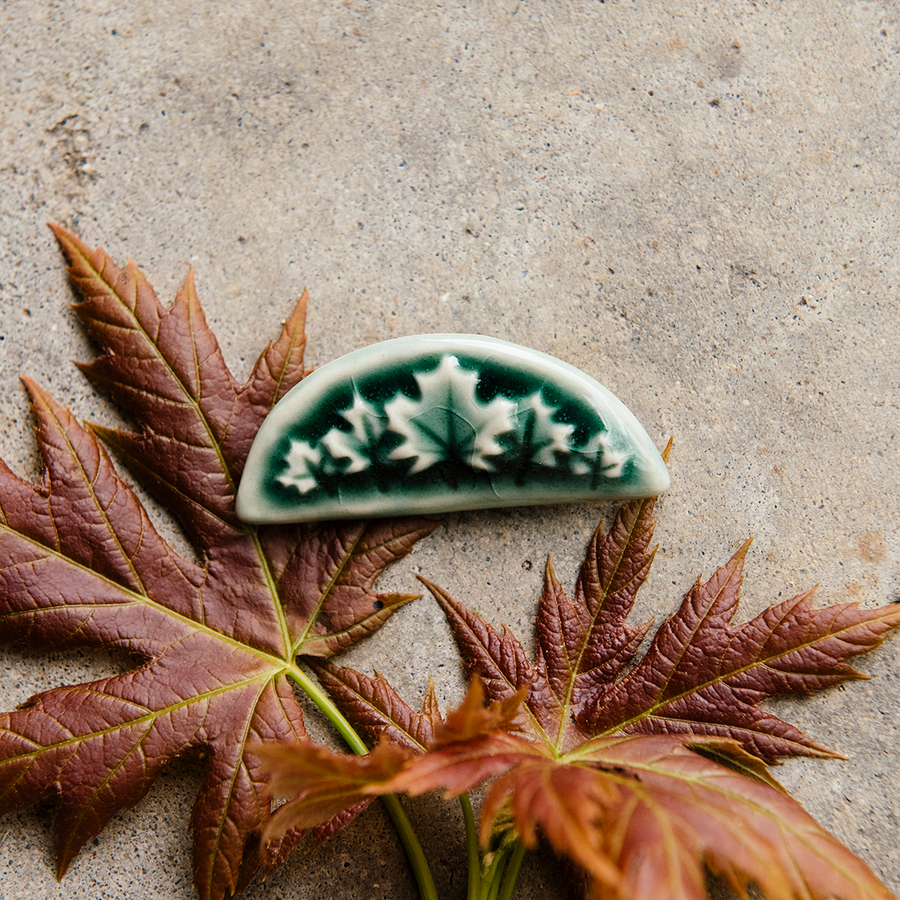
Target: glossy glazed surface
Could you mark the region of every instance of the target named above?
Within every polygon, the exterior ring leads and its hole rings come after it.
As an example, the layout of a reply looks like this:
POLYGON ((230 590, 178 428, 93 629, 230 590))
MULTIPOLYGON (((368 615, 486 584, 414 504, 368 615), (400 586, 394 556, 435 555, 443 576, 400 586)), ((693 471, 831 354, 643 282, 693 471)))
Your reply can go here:
POLYGON ((668 474, 660 455, 636 419, 614 395, 584 373, 548 355, 515 344, 474 335, 420 335, 380 343, 335 360, 306 378, 275 407, 259 432, 248 459, 238 494, 238 516, 250 522, 279 522, 417 513, 655 495, 668 488, 668 474))

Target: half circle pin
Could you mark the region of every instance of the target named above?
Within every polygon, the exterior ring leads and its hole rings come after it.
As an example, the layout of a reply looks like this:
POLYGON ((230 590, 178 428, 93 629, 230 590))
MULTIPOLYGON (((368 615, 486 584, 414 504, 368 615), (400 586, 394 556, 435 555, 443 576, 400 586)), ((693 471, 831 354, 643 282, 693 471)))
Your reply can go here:
POLYGON ((344 356, 311 373, 273 408, 257 435, 247 460, 237 495, 237 517, 250 523, 271 523, 445 512, 483 508, 654 496, 669 487, 669 475, 660 454, 633 414, 609 391, 582 371, 546 354, 511 343, 476 335, 437 334, 406 337, 379 343, 344 356))

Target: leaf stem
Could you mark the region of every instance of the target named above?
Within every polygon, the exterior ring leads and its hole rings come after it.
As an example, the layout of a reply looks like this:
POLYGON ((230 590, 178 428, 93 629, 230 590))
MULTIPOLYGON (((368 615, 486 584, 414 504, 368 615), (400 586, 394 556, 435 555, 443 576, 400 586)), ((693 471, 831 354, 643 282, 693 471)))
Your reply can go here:
POLYGON ((389 794, 380 798, 391 819, 403 845, 416 879, 421 900, 438 900, 438 895, 426 857, 416 834, 397 796, 393 794, 389 794))
POLYGON ((482 886, 481 859, 479 851, 477 830, 473 810, 468 793, 464 793, 458 798, 462 809, 465 825, 468 865, 468 883, 467 900, 481 900, 482 894, 482 886))
MULTIPOLYGON (((381 798, 398 834, 416 878, 421 900, 438 900, 438 894, 424 852, 412 826, 396 795, 386 795, 381 798)), ((353 752, 357 755, 365 755, 369 749, 352 726, 322 689, 301 669, 296 665, 288 669, 288 673, 332 724, 353 752)))
POLYGON ((294 665, 286 671, 319 709, 336 729, 352 751, 357 755, 364 755, 370 751, 352 726, 339 710, 330 698, 312 678, 298 666, 294 665))
POLYGON ((495 852, 488 869, 483 878, 483 885, 480 900, 497 900, 506 861, 512 848, 512 843, 501 847, 495 852))
POLYGON ((525 854, 526 848, 524 844, 521 840, 517 840, 513 846, 513 852, 508 864, 504 872, 502 887, 498 896, 498 900, 511 900, 515 889, 517 880, 525 854))

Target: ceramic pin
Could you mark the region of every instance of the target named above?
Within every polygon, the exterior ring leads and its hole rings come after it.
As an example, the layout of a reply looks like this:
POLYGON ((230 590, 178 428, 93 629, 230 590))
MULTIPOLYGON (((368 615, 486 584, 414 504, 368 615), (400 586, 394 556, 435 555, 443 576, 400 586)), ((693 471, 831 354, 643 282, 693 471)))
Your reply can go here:
POLYGON ((653 496, 668 488, 669 476, 660 454, 633 414, 608 390, 581 371, 546 354, 500 340, 475 335, 437 334, 401 338, 380 343, 343 356, 309 375, 273 408, 257 435, 246 463, 237 498, 237 516, 249 523, 271 523, 445 512, 481 508, 653 496))

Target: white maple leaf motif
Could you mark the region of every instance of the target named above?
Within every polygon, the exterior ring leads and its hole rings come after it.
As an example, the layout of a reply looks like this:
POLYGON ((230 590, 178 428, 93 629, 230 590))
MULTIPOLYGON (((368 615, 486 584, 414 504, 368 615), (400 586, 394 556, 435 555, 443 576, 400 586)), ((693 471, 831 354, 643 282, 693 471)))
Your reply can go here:
POLYGON ((317 487, 318 483, 310 467, 310 463, 317 465, 321 462, 321 452, 305 441, 292 441, 290 449, 285 458, 289 469, 276 479, 286 487, 293 488, 303 494, 307 493, 317 487))
POLYGON ((444 462, 452 467, 439 473, 453 484, 454 468, 468 468, 503 475, 511 465, 520 466, 525 460, 542 469, 556 469, 562 477, 602 476, 608 479, 621 477, 628 455, 614 451, 607 432, 596 433, 583 448, 573 447, 574 424, 554 420, 562 411, 547 403, 540 389, 516 401, 499 394, 487 403, 478 398, 479 372, 463 368, 456 355, 446 354, 434 370, 413 374, 421 396, 414 400, 400 392, 381 407, 354 391, 351 406, 337 413, 350 427, 333 427, 317 442, 293 440, 285 457, 286 469, 276 480, 304 495, 323 487, 319 477, 326 474, 326 480, 364 473, 387 462, 399 474, 417 474, 444 462), (379 455, 394 444, 386 459, 379 455), (403 463, 411 460, 409 469, 403 463))
POLYGON ((552 422, 552 416, 557 410, 546 403, 539 391, 522 400, 519 405, 520 416, 524 413, 533 415, 530 439, 530 445, 534 450, 531 459, 542 466, 553 467, 557 466, 557 453, 567 454, 571 452, 570 438, 576 428, 572 424, 552 422))
MULTIPOLYGON (((580 452, 584 456, 597 458, 601 463, 599 470, 606 478, 617 478, 621 476, 624 465, 628 458, 627 455, 613 451, 605 433, 597 433, 580 452)), ((579 461, 572 464, 572 472, 581 475, 590 473, 593 468, 586 463, 579 461)))
POLYGON ((374 407, 355 392, 353 404, 349 409, 342 412, 341 416, 351 424, 352 429, 349 433, 336 428, 332 429, 326 434, 321 443, 335 459, 349 459, 349 466, 345 469, 345 473, 355 473, 363 471, 370 466, 370 459, 360 452, 373 445, 385 429, 384 420, 378 414, 374 407))
POLYGON ((494 471, 489 457, 501 455, 504 449, 496 438, 513 430, 516 419, 516 403, 498 396, 486 404, 477 399, 476 389, 479 379, 477 373, 463 369, 455 355, 445 355, 435 371, 415 375, 422 399, 414 400, 400 394, 385 405, 389 428, 401 436, 404 442, 389 454, 391 459, 416 459, 409 474, 418 473, 444 460, 456 460, 477 469, 494 471))

